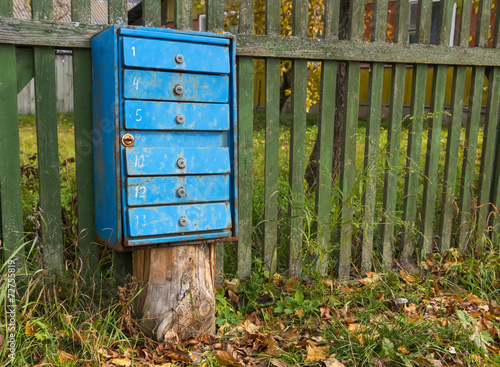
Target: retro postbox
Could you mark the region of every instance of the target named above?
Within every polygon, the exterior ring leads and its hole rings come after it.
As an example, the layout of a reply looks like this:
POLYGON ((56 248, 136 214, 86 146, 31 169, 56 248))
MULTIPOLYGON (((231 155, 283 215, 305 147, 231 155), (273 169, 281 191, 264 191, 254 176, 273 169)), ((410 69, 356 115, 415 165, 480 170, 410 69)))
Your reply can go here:
POLYGON ((165 29, 114 25, 92 38, 95 202, 97 240, 118 251, 124 251, 176 244, 235 240, 237 236, 237 187, 235 73, 235 39, 232 35, 195 32, 182 32, 165 29))

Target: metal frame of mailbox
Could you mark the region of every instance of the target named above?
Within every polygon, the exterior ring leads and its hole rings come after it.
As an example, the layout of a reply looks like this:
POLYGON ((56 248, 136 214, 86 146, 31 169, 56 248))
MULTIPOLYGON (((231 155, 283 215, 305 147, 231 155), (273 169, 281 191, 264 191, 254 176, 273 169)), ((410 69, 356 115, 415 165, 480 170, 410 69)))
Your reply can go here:
MULTIPOLYGON (((92 38, 93 86, 94 154, 96 233, 97 241, 117 251, 130 251, 156 247, 209 242, 231 242, 237 240, 238 226, 237 149, 235 43, 235 36, 226 33, 184 32, 165 29, 113 25, 92 38), (229 50, 228 95, 229 129, 217 136, 202 129, 195 131, 187 129, 166 129, 175 138, 175 132, 180 131, 178 138, 182 140, 188 134, 199 137, 200 142, 218 139, 224 140, 229 151, 230 171, 224 180, 229 180, 229 201, 217 201, 218 209, 223 203, 230 216, 230 224, 224 229, 209 231, 175 232, 170 234, 153 234, 142 236, 131 236, 127 224, 131 225, 126 212, 133 210, 138 213, 143 208, 127 201, 128 186, 147 175, 137 171, 134 177, 127 176, 127 154, 132 154, 134 147, 127 150, 120 141, 125 133, 137 133, 153 140, 159 128, 153 121, 151 126, 143 127, 139 130, 133 123, 126 125, 127 113, 125 105, 142 102, 149 103, 149 96, 145 99, 125 99, 124 79, 133 77, 134 73, 147 73, 156 80, 150 80, 152 86, 162 83, 153 77, 175 73, 188 79, 193 77, 219 74, 194 74, 202 71, 184 71, 181 64, 166 65, 170 60, 157 60, 159 67, 154 67, 155 60, 151 61, 152 65, 147 67, 126 67, 124 63, 124 53, 123 44, 125 37, 134 37, 145 41, 158 40, 165 42, 184 42, 199 45, 205 42, 212 44, 226 43, 229 50)), ((160 175, 153 178, 167 181, 173 177, 203 177, 215 177, 215 175, 189 176, 179 172, 175 175, 160 175)), ((183 207, 182 203, 158 206, 151 204, 153 208, 167 208, 163 214, 164 218, 175 208, 183 207)), ((155 101, 157 105, 169 103, 195 104, 188 101, 155 101)), ((160 148, 163 155, 173 151, 171 147, 155 147, 157 153, 160 148)), ((226 92, 210 88, 204 91, 206 95, 226 92)), ((206 186, 207 196, 211 195, 210 186, 206 186)), ((193 206, 200 203, 188 203, 186 205, 193 206)), ((161 140, 162 136, 158 133, 156 138, 161 140)), ((218 173, 217 178, 226 175, 218 173)), ((211 152, 212 148, 207 148, 207 153, 211 152)))

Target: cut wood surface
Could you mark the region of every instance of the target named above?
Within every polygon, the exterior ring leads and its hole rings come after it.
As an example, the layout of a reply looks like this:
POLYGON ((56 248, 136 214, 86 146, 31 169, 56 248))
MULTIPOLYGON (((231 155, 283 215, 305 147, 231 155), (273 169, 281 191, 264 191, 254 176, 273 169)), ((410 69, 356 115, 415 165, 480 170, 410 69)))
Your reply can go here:
POLYGON ((136 311, 142 310, 142 324, 144 328, 152 333, 157 340, 172 341, 194 337, 198 337, 211 330, 214 324, 215 316, 215 296, 214 292, 215 260, 216 244, 201 244, 155 249, 143 252, 142 257, 150 253, 149 264, 146 258, 136 262, 135 274, 144 279, 148 278, 147 292, 136 302, 136 311))

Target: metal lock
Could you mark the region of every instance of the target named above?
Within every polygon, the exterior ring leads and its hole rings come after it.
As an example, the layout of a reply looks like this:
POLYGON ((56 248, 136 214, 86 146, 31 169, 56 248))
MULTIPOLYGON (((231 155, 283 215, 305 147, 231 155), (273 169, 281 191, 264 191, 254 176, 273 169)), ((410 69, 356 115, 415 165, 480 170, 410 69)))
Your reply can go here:
POLYGON ((179 96, 183 94, 183 90, 184 91, 182 86, 180 85, 175 85, 174 88, 174 94, 179 95, 179 96))
POLYGON ((184 115, 180 114, 179 114, 175 116, 175 122, 178 124, 183 124, 185 122, 185 118, 184 115))
POLYGON ((179 225, 183 227, 185 227, 188 223, 188 222, 187 218, 183 216, 184 217, 180 217, 179 221, 179 225))
POLYGON ((183 55, 179 54, 175 56, 175 61, 177 64, 181 64, 184 63, 184 59, 183 55))
POLYGON ((179 187, 176 192, 177 194, 177 196, 181 197, 181 198, 185 196, 186 194, 186 192, 184 188, 183 187, 179 187))
POLYGON ((186 167, 186 160, 183 158, 178 158, 177 160, 177 164, 178 168, 183 169, 186 167))
POLYGON ((128 133, 127 133, 123 135, 121 139, 123 145, 127 147, 130 147, 134 145, 135 139, 132 134, 128 133))

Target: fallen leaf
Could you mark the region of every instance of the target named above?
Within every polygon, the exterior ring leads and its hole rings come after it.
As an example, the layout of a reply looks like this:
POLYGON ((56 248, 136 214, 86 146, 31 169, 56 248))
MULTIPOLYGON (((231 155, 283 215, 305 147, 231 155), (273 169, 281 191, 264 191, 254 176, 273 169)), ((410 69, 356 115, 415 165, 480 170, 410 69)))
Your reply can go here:
POLYGON ((234 367, 238 367, 242 366, 229 352, 220 350, 216 352, 216 356, 215 356, 218 362, 223 366, 234 367))
POLYGON ((307 356, 305 360, 305 362, 317 361, 325 359, 327 355, 329 350, 329 346, 324 346, 320 347, 316 346, 308 345, 306 347, 307 352, 307 356))
POLYGON ((117 358, 110 360, 111 363, 116 365, 119 366, 131 366, 132 361, 128 358, 117 358))
POLYGON ((403 344, 402 346, 398 347, 398 350, 402 352, 404 354, 408 354, 410 353, 403 344))
POLYGON ((375 357, 370 360, 370 361, 374 366, 375 367, 383 367, 385 363, 386 363, 390 360, 388 358, 380 359, 382 358, 375 357))
POLYGON ((75 356, 71 355, 71 354, 61 350, 58 350, 58 358, 61 364, 64 364, 64 362, 69 361, 71 361, 75 359, 75 356))
POLYGON ((231 300, 235 303, 238 304, 239 302, 239 297, 230 289, 228 289, 228 295, 231 300))
POLYGON ((345 367, 345 365, 337 360, 338 359, 332 358, 328 358, 321 360, 325 365, 327 367, 345 367))
POLYGON ((224 287, 226 290, 230 290, 235 293, 239 293, 239 289, 240 283, 238 279, 234 278, 232 281, 224 280, 224 287))
POLYGON ((283 362, 279 360, 273 359, 270 360, 271 364, 277 367, 289 367, 289 364, 283 362))

